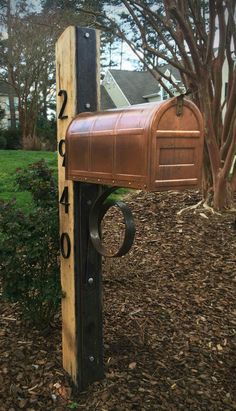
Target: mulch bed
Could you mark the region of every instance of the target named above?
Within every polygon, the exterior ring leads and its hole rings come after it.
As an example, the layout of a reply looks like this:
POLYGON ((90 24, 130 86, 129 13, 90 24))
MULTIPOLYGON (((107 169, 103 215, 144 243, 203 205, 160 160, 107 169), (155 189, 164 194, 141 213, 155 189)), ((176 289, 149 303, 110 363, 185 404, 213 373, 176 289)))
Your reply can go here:
MULTIPOLYGON (((61 366, 61 327, 59 314, 55 321, 49 334, 44 334, 21 323, 18 305, 1 302, 0 356, 0 411, 37 410, 66 410, 70 409, 100 411, 154 410, 173 411, 179 410, 216 411, 236 410, 236 228, 233 223, 236 214, 230 213, 219 215, 204 209, 188 210, 177 216, 177 211, 198 202, 200 197, 196 192, 145 194, 141 192, 129 196, 128 201, 135 215, 137 229, 135 243, 129 254, 119 259, 105 259, 103 268, 104 286, 104 359, 106 378, 102 381, 92 384, 87 391, 78 395, 72 392, 69 381, 61 366)), ((112 243, 112 231, 107 234, 112 243)))

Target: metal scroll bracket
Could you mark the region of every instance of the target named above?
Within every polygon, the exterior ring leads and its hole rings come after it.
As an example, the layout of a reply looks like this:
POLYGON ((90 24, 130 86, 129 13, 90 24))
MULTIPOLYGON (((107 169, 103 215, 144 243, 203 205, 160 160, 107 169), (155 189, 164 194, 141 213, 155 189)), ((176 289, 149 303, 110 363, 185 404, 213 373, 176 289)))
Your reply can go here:
POLYGON ((89 221, 89 226, 90 238, 96 251, 100 254, 107 257, 120 257, 124 255, 129 251, 132 246, 134 240, 135 234, 135 228, 134 219, 131 211, 125 202, 108 199, 111 193, 112 193, 118 189, 118 187, 111 187, 105 191, 97 198, 93 204, 90 214, 89 221), (102 220, 106 213, 112 206, 118 207, 121 211, 123 215, 125 226, 125 233, 124 237, 123 242, 118 250, 114 253, 106 249, 102 243, 101 232, 101 224, 102 220))

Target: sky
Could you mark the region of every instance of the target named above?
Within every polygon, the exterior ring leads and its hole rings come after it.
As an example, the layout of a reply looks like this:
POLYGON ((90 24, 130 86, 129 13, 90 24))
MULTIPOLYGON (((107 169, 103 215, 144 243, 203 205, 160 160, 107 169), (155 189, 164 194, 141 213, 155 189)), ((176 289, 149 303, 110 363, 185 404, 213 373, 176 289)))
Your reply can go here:
MULTIPOLYGON (((112 58, 113 62, 117 65, 114 68, 120 69, 121 68, 124 70, 135 70, 137 67, 138 60, 134 53, 131 50, 128 45, 124 42, 122 46, 120 42, 119 41, 119 45, 116 51, 115 50, 112 56, 112 58), (121 47, 123 48, 122 59, 122 65, 120 64, 121 62, 121 57, 120 55, 121 51, 121 47)), ((40 11, 41 6, 40 5, 40 0, 29 0, 26 4, 31 4, 35 7, 35 11, 40 11)), ((110 17, 114 17, 114 7, 107 6, 107 12, 112 16, 110 17)), ((17 0, 11 0, 11 4, 14 11, 14 6, 17 0)), ((121 11, 119 6, 119 12, 121 11)))
MULTIPOLYGON (((135 55, 130 48, 124 41, 122 46, 120 41, 116 49, 114 46, 114 51, 112 55, 112 59, 115 64, 117 69, 121 68, 124 70, 133 70, 137 69, 138 61, 137 57, 135 55), (121 49, 123 50, 122 55, 122 66, 121 63, 121 49)), ((114 12, 114 6, 108 6, 110 5, 106 6, 106 11, 108 15, 112 18, 114 18, 114 14, 118 15, 119 14, 114 12)), ((40 8, 40 0, 29 0, 28 3, 29 5, 32 4, 34 5, 36 11, 41 9, 40 8)), ((215 41, 215 47, 217 47, 218 43, 218 33, 216 30, 215 41)), ((12 7, 14 7, 14 5, 17 0, 11 0, 12 7)), ((120 13, 122 11, 120 7, 119 8, 118 12, 120 13)), ((124 9, 126 8, 123 5, 124 9)))

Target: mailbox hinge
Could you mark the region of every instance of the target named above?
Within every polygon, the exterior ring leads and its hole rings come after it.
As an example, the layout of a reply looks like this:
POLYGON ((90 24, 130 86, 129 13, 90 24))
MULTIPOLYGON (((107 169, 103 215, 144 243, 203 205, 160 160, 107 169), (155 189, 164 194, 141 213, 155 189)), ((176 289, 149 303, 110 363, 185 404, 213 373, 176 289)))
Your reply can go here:
POLYGON ((181 116, 183 113, 183 100, 184 96, 185 95, 181 94, 177 97, 176 102, 176 114, 177 116, 181 116))

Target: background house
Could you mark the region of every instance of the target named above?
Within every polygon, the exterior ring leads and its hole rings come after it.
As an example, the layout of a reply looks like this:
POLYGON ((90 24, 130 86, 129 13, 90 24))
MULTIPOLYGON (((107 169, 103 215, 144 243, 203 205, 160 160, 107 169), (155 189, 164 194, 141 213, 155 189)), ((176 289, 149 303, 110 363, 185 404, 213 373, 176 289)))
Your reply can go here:
MULTIPOLYGON (((102 82, 101 89, 101 102, 103 110, 114 108, 124 107, 135 104, 139 104, 147 102, 167 100, 169 96, 165 89, 160 84, 152 75, 149 71, 133 71, 109 69, 106 73, 102 82)), ((167 77, 171 76, 172 81, 180 87, 185 93, 185 89, 182 83, 179 71, 170 65, 166 65, 159 68, 167 77)), ((228 67, 227 62, 224 63, 222 75, 222 105, 226 94, 227 89, 228 67)), ((163 83, 171 90, 174 95, 178 95, 179 93, 175 91, 171 83, 162 78, 163 83)), ((223 109, 223 116, 225 111, 225 106, 223 109)))
MULTIPOLYGON (((118 107, 124 107, 135 104, 138 104, 155 101, 161 101, 169 98, 167 93, 159 83, 152 75, 149 71, 133 71, 109 69, 106 73, 102 82, 101 89, 101 93, 102 109, 106 109, 118 107)), ((166 64, 161 70, 168 76, 171 76, 172 80, 177 84, 182 84, 178 70, 166 64)), ((172 85, 165 80, 163 80, 168 88, 169 88, 173 91, 172 85)))
MULTIPOLYGON (((4 117, 0 122, 0 128, 5 129, 10 128, 11 126, 11 120, 9 102, 9 93, 10 95, 9 85, 3 81, 0 80, 0 108, 4 110, 4 117)), ((18 103, 18 99, 16 95, 14 95, 14 101, 16 120, 17 125, 18 123, 18 119, 19 115, 17 109, 18 103)))

